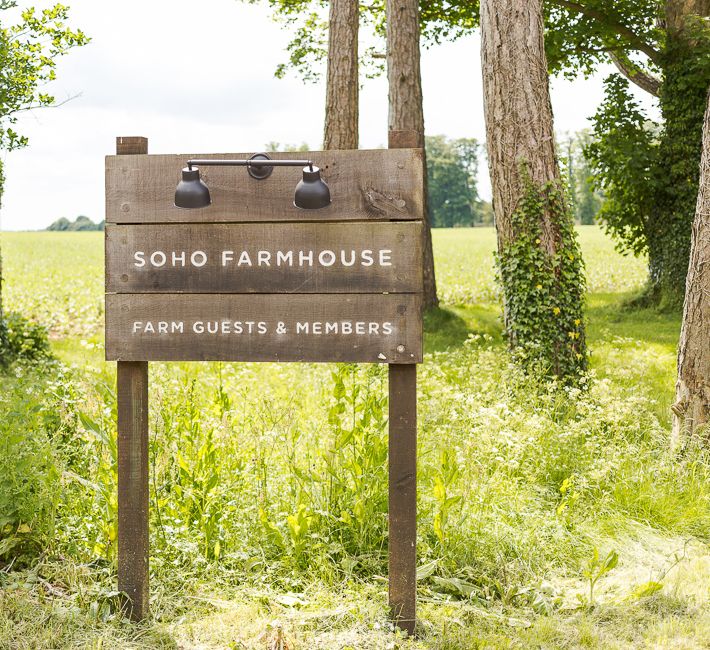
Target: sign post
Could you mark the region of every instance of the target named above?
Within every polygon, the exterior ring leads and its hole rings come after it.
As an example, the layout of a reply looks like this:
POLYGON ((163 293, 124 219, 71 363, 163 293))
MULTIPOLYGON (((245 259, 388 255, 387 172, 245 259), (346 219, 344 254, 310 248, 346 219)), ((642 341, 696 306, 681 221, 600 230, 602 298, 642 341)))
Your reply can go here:
MULTIPOLYGON (((130 616, 138 621, 148 613, 148 361, 278 361, 387 363, 389 367, 390 423, 389 495, 390 523, 389 543, 390 607, 395 625, 413 634, 415 621, 416 563, 416 364, 422 361, 423 154, 420 149, 332 151, 309 154, 319 165, 331 190, 332 204, 316 210, 302 210, 293 205, 292 189, 301 171, 278 165, 273 176, 261 179, 211 165, 203 177, 210 187, 211 206, 181 210, 172 203, 175 184, 186 159, 216 160, 215 156, 148 155, 146 138, 117 138, 117 155, 106 158, 106 358, 118 361, 119 529, 119 589, 128 595, 130 616)), ((243 154, 227 154, 223 158, 239 159, 243 154)))

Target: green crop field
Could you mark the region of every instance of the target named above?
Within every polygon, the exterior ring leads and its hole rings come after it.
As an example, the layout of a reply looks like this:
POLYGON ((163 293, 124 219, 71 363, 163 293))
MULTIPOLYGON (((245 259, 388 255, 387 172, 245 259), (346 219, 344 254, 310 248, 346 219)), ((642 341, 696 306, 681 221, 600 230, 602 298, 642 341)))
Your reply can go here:
POLYGON ((426 315, 426 360, 419 370, 418 584, 420 632, 416 641, 392 635, 387 618, 386 369, 376 366, 297 364, 151 364, 150 470, 152 618, 141 626, 128 623, 116 614, 115 571, 116 508, 115 365, 103 362, 103 236, 99 233, 1 233, 5 307, 46 324, 57 360, 35 369, 21 364, 0 380, 0 510, 36 513, 7 542, 0 536, 0 648, 280 648, 287 649, 684 648, 710 648, 710 459, 702 444, 673 452, 669 445, 669 408, 673 395, 679 316, 625 307, 645 281, 645 261, 619 255, 597 227, 582 227, 580 235, 587 273, 591 370, 583 388, 562 388, 521 375, 509 362, 502 336, 494 269, 495 232, 490 229, 439 230, 433 234, 442 307, 426 315), (18 560, 9 566, 1 560, 11 542, 18 560))

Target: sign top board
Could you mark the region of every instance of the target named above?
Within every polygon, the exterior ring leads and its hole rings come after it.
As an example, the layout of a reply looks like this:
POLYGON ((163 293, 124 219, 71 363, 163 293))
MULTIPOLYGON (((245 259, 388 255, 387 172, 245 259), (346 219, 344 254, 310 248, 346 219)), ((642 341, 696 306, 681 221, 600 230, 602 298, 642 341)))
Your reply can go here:
MULTIPOLYGON (((200 171, 212 194, 212 205, 203 209, 188 210, 176 208, 173 203, 175 188, 181 169, 188 159, 220 159, 249 158, 249 153, 160 155, 126 155, 106 157, 106 223, 242 222, 261 221, 392 221, 423 220, 424 211, 423 184, 424 175, 423 152, 418 149, 372 150, 299 152, 297 156, 311 159, 320 167, 333 197, 333 204, 310 214, 293 206, 293 189, 301 176, 300 168, 279 168, 264 182, 249 177, 245 170, 226 167, 203 167, 200 171)), ((270 152, 269 156, 276 160, 292 158, 294 153, 270 152)))
MULTIPOLYGON (((210 155, 120 155, 106 158, 107 225, 106 230, 106 355, 109 360, 341 361, 410 364, 422 361, 423 159, 421 149, 311 152, 303 154, 320 166, 334 201, 329 207, 308 212, 293 206, 293 190, 302 170, 278 166, 270 178, 258 181, 239 168, 204 167, 203 178, 208 183, 213 203, 207 208, 188 210, 174 207, 173 197, 181 169, 189 158, 218 158, 210 155)), ((249 157, 244 154, 225 154, 227 158, 249 157)), ((285 159, 292 154, 274 154, 285 159)))

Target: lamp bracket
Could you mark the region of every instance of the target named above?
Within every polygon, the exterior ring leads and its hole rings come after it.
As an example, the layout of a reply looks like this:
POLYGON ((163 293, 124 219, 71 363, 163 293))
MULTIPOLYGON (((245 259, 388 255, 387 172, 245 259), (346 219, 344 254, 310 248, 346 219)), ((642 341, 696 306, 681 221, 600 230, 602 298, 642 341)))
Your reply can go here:
POLYGON ((247 160, 247 171, 251 177, 257 180, 263 180, 269 177, 272 173, 274 168, 273 165, 267 165, 261 164, 253 165, 252 162, 256 160, 271 160, 269 156, 265 153, 256 153, 247 160))

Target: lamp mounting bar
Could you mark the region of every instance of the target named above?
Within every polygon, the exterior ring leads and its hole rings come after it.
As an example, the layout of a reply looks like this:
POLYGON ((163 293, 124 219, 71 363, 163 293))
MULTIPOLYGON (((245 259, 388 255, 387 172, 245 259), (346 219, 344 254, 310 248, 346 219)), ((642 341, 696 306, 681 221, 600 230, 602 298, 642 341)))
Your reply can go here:
POLYGON ((193 165, 200 166, 244 166, 248 167, 253 166, 257 167, 266 166, 307 166, 312 169, 314 163, 310 160, 284 160, 254 159, 248 159, 243 160, 235 159, 237 160, 197 159, 192 159, 187 161, 187 166, 191 169, 193 165))

